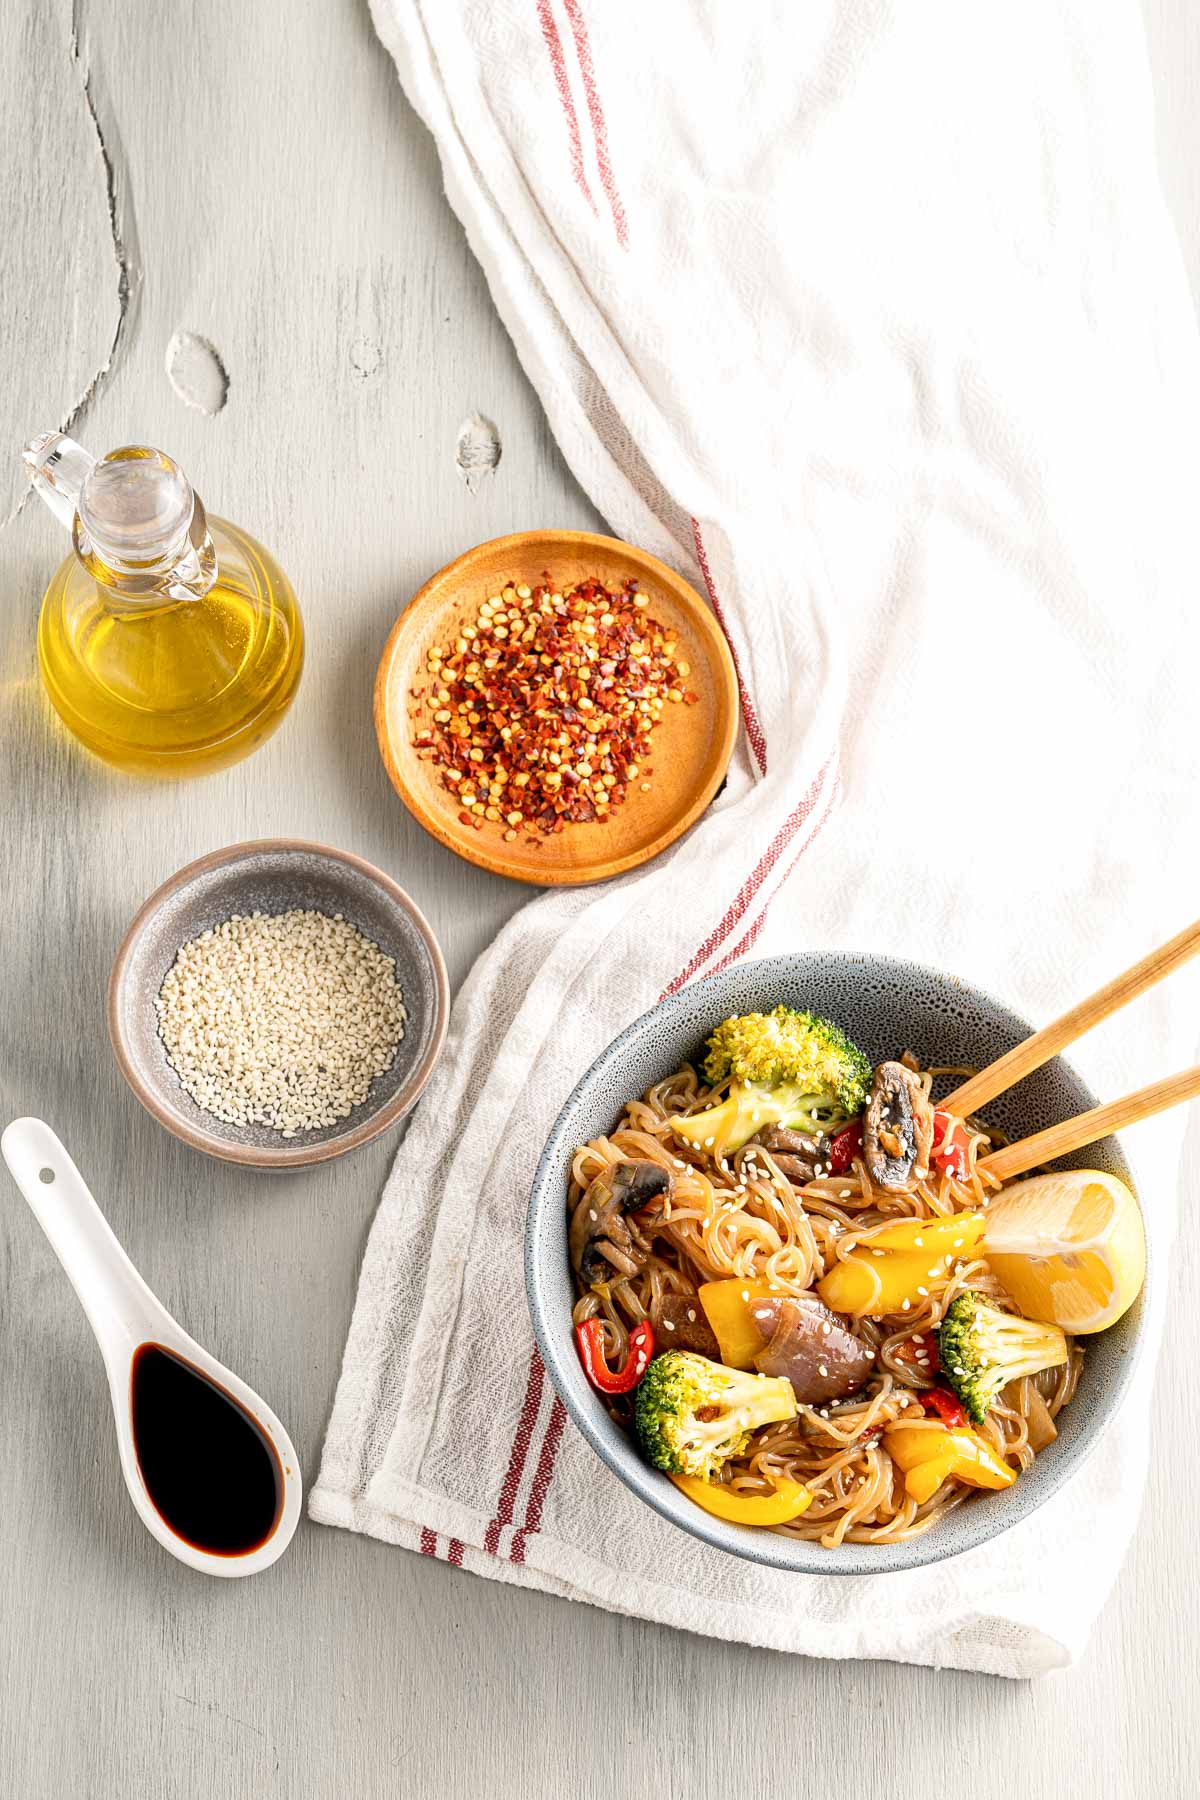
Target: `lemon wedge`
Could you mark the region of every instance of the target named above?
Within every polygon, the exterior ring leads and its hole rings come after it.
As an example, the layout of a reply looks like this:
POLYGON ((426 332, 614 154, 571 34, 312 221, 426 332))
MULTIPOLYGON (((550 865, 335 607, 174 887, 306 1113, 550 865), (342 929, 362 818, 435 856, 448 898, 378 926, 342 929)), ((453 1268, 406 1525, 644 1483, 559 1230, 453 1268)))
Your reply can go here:
POLYGON ((1031 1177, 1006 1187, 989 1205, 981 1248, 994 1272, 1024 1315, 1078 1335, 1102 1331, 1120 1318, 1134 1302, 1145 1280, 1146 1254, 1142 1216, 1134 1196, 1123 1182, 1106 1172, 1074 1170, 1031 1177))

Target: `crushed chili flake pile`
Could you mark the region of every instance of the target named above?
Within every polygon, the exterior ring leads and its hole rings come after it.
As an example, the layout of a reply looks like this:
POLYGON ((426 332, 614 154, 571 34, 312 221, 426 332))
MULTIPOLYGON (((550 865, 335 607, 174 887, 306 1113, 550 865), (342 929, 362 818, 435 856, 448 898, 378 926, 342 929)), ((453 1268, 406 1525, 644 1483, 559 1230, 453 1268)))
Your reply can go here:
POLYGON ((602 821, 624 802, 632 786, 649 791, 651 736, 668 703, 696 704, 698 696, 685 686, 690 665, 674 659, 678 645, 670 630, 649 615, 649 599, 632 580, 614 591, 591 576, 572 587, 509 585, 479 606, 474 622, 462 625, 454 642, 430 647, 425 660, 431 686, 412 690, 415 749, 439 770, 441 783, 460 801, 459 822, 480 829, 493 822, 510 841, 523 832, 535 842, 572 824, 602 821))

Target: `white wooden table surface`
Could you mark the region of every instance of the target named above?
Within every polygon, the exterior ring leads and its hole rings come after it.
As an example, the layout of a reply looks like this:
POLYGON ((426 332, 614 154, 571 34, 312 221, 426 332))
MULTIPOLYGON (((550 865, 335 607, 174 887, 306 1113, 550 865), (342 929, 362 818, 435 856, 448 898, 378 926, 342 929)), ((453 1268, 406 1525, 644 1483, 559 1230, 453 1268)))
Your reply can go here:
MULTIPOLYGON (((270 1398, 292 1429, 311 1480, 350 1315, 359 1257, 395 1139, 313 1174, 268 1181, 205 1161, 168 1138, 126 1092, 108 1051, 101 1002, 119 934, 142 896, 185 860, 237 838, 292 833, 355 849, 393 872, 427 910, 457 982, 524 893, 455 862, 409 820, 390 791, 372 740, 373 666, 394 615, 427 574, 469 543, 530 524, 598 524, 564 467, 443 197, 432 144, 405 104, 362 0, 137 0, 0 0, 4 250, 0 265, 0 796, 0 1118, 41 1113, 71 1146, 134 1260, 183 1323, 270 1398), (64 542, 36 503, 20 510, 19 443, 66 420, 97 453, 132 438, 176 453, 207 502, 266 539, 293 575, 310 627, 310 667, 288 724, 261 753, 231 772, 189 786, 145 787, 104 771, 55 728, 35 674, 35 608, 64 542), (165 372, 168 344, 179 329, 211 339, 228 373, 228 401, 214 417, 185 406, 165 372), (478 409, 500 425, 501 468, 472 496, 454 466, 458 426, 478 409)), ((20 1800, 259 1796, 768 1794, 816 1789, 860 1795, 1196 1793, 1199 1440, 1173 1368, 1193 1358, 1191 1317, 1200 1261, 1186 1239, 1175 1261, 1175 1310, 1156 1407, 1154 1473, 1138 1540, 1081 1668, 1031 1685, 889 1665, 821 1664, 709 1642, 491 1583, 306 1521, 284 1562, 255 1581, 222 1584, 191 1574, 152 1544, 125 1500, 101 1369, 81 1313, 47 1246, 6 1178, 0 1181, 0 1795, 20 1800)), ((1188 0, 1148 0, 1166 180, 1194 283, 1200 276, 1200 17, 1188 0)))

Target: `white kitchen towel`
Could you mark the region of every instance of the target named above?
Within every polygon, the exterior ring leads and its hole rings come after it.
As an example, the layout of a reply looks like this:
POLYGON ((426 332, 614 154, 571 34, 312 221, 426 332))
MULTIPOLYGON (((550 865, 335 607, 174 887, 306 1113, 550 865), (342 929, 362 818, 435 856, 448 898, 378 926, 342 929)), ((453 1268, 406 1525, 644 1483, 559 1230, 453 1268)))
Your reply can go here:
MULTIPOLYGON (((818 1655, 886 1657, 1028 1675, 1077 1656, 1136 1523, 1146 1457, 1147 1363, 1124 1417, 1076 1480, 1031 1520, 971 1555, 900 1576, 787 1578, 700 1545, 634 1500, 572 1429, 533 1349, 520 1269, 523 1210, 537 1154, 562 1100, 602 1045, 663 993, 758 948, 869 948, 935 962, 1042 1021, 1184 924, 1195 908, 1196 494, 1200 485, 1198 336, 1154 168, 1152 111, 1136 0, 994 6, 857 0, 732 6, 717 0, 374 0, 375 21, 440 152, 447 190, 570 466, 613 529, 688 573, 711 599, 737 661, 746 731, 726 790, 698 827, 650 867, 600 888, 537 897, 478 962, 456 1003, 444 1056, 398 1156, 372 1230, 311 1514, 496 1577, 704 1632, 818 1655)), ((1197 991, 1185 975, 1083 1044, 1078 1062, 1112 1096, 1193 1059, 1197 991)), ((1170 1243, 1181 1118, 1130 1133, 1156 1251, 1170 1243)))

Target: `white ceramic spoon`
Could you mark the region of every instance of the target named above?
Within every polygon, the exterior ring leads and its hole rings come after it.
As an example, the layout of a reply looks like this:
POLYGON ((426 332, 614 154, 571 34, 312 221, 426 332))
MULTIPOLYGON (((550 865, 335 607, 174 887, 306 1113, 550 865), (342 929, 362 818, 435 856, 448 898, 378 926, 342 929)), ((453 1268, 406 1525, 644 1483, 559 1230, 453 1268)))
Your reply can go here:
POLYGON ((302 1486, 295 1449, 277 1416, 243 1380, 226 1368, 184 1332, 143 1281, 118 1242, 70 1156, 51 1129, 37 1118, 22 1118, 11 1123, 0 1138, 0 1152, 71 1281, 102 1351, 115 1418, 121 1469, 133 1503, 147 1529, 177 1559, 202 1572, 227 1577, 250 1575, 273 1564, 290 1543, 300 1516, 302 1486), (282 1503, 273 1528, 263 1542, 245 1554, 219 1554, 196 1547, 170 1528, 151 1500, 137 1459, 133 1430, 131 1379, 134 1354, 144 1344, 157 1345, 179 1356, 222 1388, 248 1412, 274 1447, 282 1474, 282 1503))

